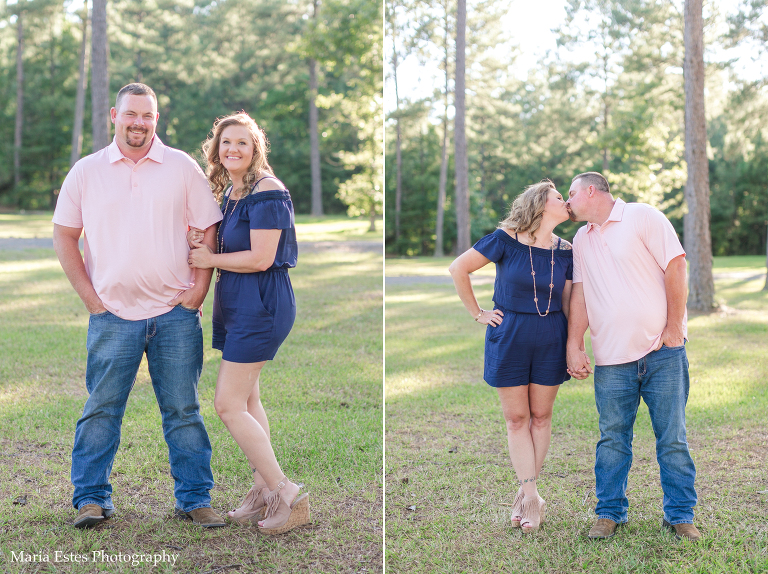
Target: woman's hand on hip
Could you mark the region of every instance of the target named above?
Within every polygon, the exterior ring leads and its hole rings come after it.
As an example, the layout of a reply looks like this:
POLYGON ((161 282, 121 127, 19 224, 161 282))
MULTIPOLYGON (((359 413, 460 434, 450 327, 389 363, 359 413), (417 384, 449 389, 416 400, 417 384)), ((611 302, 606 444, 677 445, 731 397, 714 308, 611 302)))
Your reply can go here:
POLYGON ((481 310, 480 315, 476 319, 477 322, 486 325, 490 325, 496 327, 502 323, 503 317, 503 312, 499 309, 492 310, 481 310))

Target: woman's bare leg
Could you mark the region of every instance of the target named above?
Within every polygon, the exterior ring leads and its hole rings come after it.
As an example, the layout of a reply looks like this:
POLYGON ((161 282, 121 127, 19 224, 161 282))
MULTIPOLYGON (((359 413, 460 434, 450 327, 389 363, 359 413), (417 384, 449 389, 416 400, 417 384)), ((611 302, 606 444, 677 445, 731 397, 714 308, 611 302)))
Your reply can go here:
POLYGON ((506 425, 510 459, 518 479, 521 483, 526 497, 536 495, 536 460, 533 441, 531 437, 528 386, 522 385, 514 387, 501 387, 497 388, 506 425))
POLYGON ((540 473, 550 445, 551 435, 551 426, 554 402, 560 386, 549 386, 529 384, 529 392, 530 432, 535 455, 536 478, 540 473))
MULTIPOLYGON (((275 457, 268 433, 268 422, 259 398, 259 376, 265 362, 253 363, 235 363, 222 360, 217 381, 214 403, 217 413, 247 458, 252 468, 257 470, 254 474, 254 481, 261 477, 270 490, 274 490, 285 475, 275 457), (249 405, 254 405, 255 417, 249 410, 249 405), (267 425, 265 429, 260 419, 267 425)), ((280 492, 280 496, 289 503, 294 499, 299 489, 294 483, 287 481, 286 485, 280 492)))

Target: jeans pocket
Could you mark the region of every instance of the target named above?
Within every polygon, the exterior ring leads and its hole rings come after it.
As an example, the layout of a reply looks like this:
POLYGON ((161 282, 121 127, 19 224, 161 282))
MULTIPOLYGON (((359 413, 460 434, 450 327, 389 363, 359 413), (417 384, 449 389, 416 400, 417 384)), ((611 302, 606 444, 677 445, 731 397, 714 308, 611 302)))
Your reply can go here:
POLYGON ((199 309, 197 308, 193 309, 185 307, 182 305, 180 303, 177 307, 189 313, 193 314, 197 314, 199 313, 199 309))
POLYGON ((104 311, 99 313, 90 313, 90 318, 95 318, 105 316, 109 314, 110 312, 107 310, 104 311))

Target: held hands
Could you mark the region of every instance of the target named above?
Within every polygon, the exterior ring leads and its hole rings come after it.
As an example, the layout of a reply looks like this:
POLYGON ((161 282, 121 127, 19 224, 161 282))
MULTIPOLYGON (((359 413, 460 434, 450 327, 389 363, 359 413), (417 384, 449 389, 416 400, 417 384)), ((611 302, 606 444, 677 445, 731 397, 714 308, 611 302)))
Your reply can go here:
POLYGON ((678 347, 684 344, 684 336, 682 326, 681 324, 672 325, 668 323, 662 332, 659 342, 654 351, 659 350, 663 345, 669 347, 678 347))
POLYGON ((491 310, 485 310, 481 309, 479 316, 476 316, 475 320, 479 323, 486 325, 491 325, 492 327, 496 327, 502 323, 503 312, 499 309, 491 310))
POLYGON ((590 365, 590 359, 584 350, 580 348, 568 346, 567 351, 567 372, 573 377, 579 380, 586 379, 593 371, 590 365))
POLYGON ((194 243, 200 243, 203 239, 204 235, 204 231, 193 227, 191 227, 188 232, 187 235, 188 246, 192 249, 195 247, 194 243))
POLYGON ((188 263, 191 268, 207 269, 216 267, 213 261, 213 251, 206 245, 199 241, 192 242, 192 248, 189 253, 188 259, 188 263))

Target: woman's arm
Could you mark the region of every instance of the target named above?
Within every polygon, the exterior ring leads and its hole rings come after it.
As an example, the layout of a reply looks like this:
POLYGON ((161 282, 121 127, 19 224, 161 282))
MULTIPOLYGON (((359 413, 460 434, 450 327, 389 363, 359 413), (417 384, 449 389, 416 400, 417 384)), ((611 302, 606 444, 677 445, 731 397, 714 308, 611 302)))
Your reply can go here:
POLYGON ((569 318, 570 308, 570 301, 572 286, 572 280, 566 280, 563 291, 562 296, 562 310, 567 320, 569 318))
POLYGON ((481 309, 478 303, 471 284, 469 274, 490 263, 488 259, 473 248, 471 248, 455 259, 449 267, 458 294, 465 307, 476 321, 482 324, 497 326, 502 322, 503 312, 498 309, 490 311, 481 309))
POLYGON ((229 253, 215 253, 207 246, 201 243, 194 243, 195 249, 191 250, 189 256, 191 268, 207 269, 216 267, 222 270, 241 273, 249 273, 263 271, 269 269, 274 262, 282 230, 278 229, 251 229, 250 234, 251 250, 229 253))

